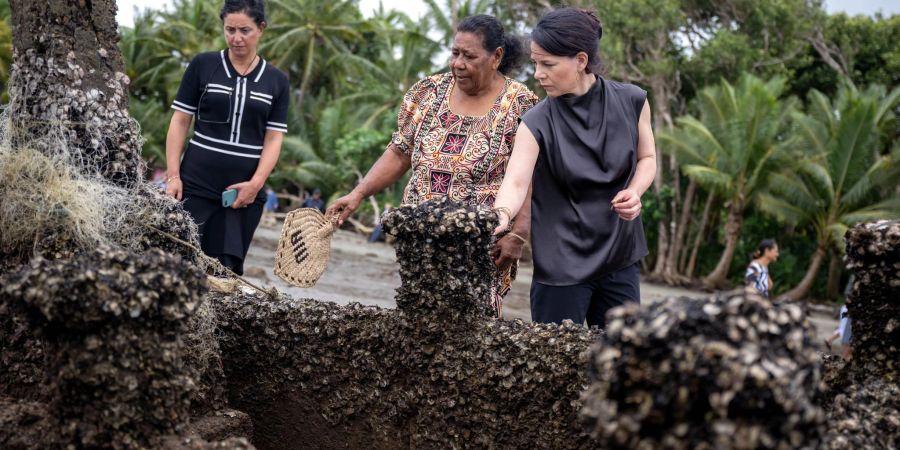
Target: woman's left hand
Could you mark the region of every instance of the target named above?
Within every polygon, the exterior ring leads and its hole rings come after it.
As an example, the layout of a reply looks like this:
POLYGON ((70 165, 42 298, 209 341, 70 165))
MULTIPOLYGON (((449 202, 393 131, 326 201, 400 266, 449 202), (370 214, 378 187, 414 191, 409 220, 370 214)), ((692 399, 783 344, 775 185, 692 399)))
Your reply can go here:
POLYGON ((523 250, 524 242, 520 239, 512 235, 508 234, 497 240, 492 251, 492 257, 496 265, 501 272, 505 272, 513 263, 521 258, 523 250))
POLYGON ((642 206, 640 197, 634 189, 629 188, 619 192, 612 200, 612 207, 623 220, 629 221, 633 220, 639 216, 642 206))
POLYGON ((238 209, 243 208, 253 203, 262 186, 252 182, 251 180, 246 182, 238 183, 229 186, 225 189, 234 189, 238 190, 238 194, 237 198, 231 207, 234 209, 238 209))

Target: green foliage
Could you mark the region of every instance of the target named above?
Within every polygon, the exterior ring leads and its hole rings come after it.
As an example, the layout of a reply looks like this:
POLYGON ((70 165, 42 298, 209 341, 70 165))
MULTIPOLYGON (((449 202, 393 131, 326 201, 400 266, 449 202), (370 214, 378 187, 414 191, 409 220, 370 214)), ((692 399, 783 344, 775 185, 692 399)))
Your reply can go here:
MULTIPOLYGON (((611 78, 637 83, 669 102, 654 117, 692 113, 676 119, 674 130, 656 130, 661 150, 675 152, 681 171, 707 191, 715 191, 724 202, 702 244, 697 273, 708 273, 720 253, 727 206, 738 200, 745 208, 744 225, 729 273, 733 281, 740 281, 747 255, 763 237, 775 237, 782 245, 782 260, 773 267, 777 293, 798 281, 818 242, 826 240, 832 248, 845 228, 861 220, 891 216, 897 212, 897 186, 900 174, 900 122, 896 117, 900 67, 900 17, 826 15, 820 0, 575 0, 568 4, 597 8, 604 27, 601 52, 611 78), (824 59, 812 42, 820 42, 848 72, 851 86, 824 59), (793 98, 806 98, 805 106, 793 98)), ((400 11, 383 9, 364 19, 355 0, 269 0, 268 27, 260 43, 260 53, 288 74, 291 86, 290 134, 286 136, 278 164, 269 181, 276 190, 295 191, 320 186, 328 197, 349 190, 381 154, 396 125, 396 112, 406 91, 423 76, 442 70, 456 20, 476 12, 496 15, 509 32, 527 33, 549 4, 542 0, 426 0, 431 10, 420 22, 400 11)), ((144 141, 143 154, 152 167, 165 167, 165 136, 171 115, 170 105, 187 64, 197 53, 225 48, 217 2, 205 0, 174 0, 170 9, 139 12, 132 27, 123 28, 120 44, 131 85, 130 113, 140 122, 144 141)), ((649 243, 656 243, 657 223, 670 223, 674 181, 665 167, 662 191, 645 195, 643 219, 649 243)), ((12 60, 12 40, 8 2, 0 1, 0 87, 5 92, 12 60)), ((379 197, 379 203, 399 201, 402 180, 379 197)))
POLYGON ((0 1, 0 31, 0 92, 2 92, 2 103, 8 102, 7 93, 7 86, 9 78, 9 69, 12 63, 12 32, 10 22, 10 14, 8 1, 0 1))
POLYGON ((726 80, 717 86, 707 88, 700 92, 696 102, 699 117, 686 116, 678 119, 675 130, 659 132, 659 139, 679 154, 684 173, 708 191, 716 191, 723 197, 744 207, 753 199, 765 184, 768 174, 787 163, 790 158, 788 150, 793 143, 787 131, 788 120, 795 109, 795 99, 780 100, 786 81, 780 78, 764 81, 751 75, 743 75, 734 86, 726 80))
POLYGON ((844 84, 832 100, 816 90, 811 91, 808 98, 807 113, 796 113, 794 117, 798 138, 797 163, 771 177, 769 192, 759 197, 759 209, 791 224, 810 225, 815 231, 816 242, 823 247, 829 246, 839 253, 843 250, 842 240, 847 228, 866 220, 900 217, 900 199, 891 195, 900 174, 899 153, 895 144, 892 154, 882 155, 882 149, 887 147, 886 129, 895 119, 893 111, 900 100, 900 87, 888 93, 883 86, 874 85, 862 92, 850 84, 844 84))
POLYGON ((335 152, 342 173, 354 174, 355 178, 360 179, 382 154, 391 138, 391 133, 371 129, 361 128, 352 131, 338 139, 335 146, 335 152))

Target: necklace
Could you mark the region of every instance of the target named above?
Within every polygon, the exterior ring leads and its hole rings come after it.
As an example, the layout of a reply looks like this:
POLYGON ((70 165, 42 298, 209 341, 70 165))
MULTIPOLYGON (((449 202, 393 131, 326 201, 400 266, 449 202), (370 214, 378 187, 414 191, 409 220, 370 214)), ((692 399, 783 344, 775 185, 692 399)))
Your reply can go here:
POLYGON ((235 71, 242 77, 246 77, 247 73, 249 73, 251 68, 255 62, 258 57, 258 54, 256 54, 244 71, 243 73, 240 72, 237 67, 232 61, 232 63, 235 68, 235 71))

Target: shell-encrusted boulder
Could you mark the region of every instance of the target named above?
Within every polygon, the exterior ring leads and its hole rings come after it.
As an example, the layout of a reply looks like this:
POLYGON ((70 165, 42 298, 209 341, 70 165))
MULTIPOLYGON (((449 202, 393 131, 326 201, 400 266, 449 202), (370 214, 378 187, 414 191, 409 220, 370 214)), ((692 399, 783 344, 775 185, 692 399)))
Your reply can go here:
POLYGON ((180 258, 155 250, 139 255, 106 247, 101 247, 72 259, 52 260, 37 258, 20 272, 5 276, 0 291, 0 302, 23 304, 33 326, 45 341, 46 372, 50 395, 49 410, 55 425, 47 440, 47 446, 136 448, 153 446, 156 438, 177 432, 188 419, 188 408, 194 383, 192 371, 182 363, 182 333, 205 293, 205 274, 197 268, 184 264, 180 258))
POLYGON ((900 221, 894 220, 863 224, 850 229, 846 235, 847 266, 854 274, 853 288, 847 299, 847 307, 852 325, 852 336, 851 343, 853 354, 851 365, 858 379, 876 376, 898 383, 897 371, 900 360, 900 221))
POLYGON ((385 228, 395 236, 402 284, 397 295, 398 310, 353 305, 343 306, 313 300, 271 299, 244 294, 215 297, 223 362, 228 380, 231 405, 249 413, 254 421, 254 443, 261 448, 539 448, 554 449, 591 448, 595 445, 578 421, 579 395, 586 387, 586 350, 598 333, 567 321, 561 326, 496 320, 488 304, 495 269, 489 255, 497 216, 488 209, 457 206, 449 201, 435 201, 412 207, 401 207, 385 219, 385 228))
POLYGON ((464 207, 443 198, 414 207, 405 205, 386 214, 383 223, 386 233, 396 238, 396 248, 402 283, 396 298, 398 308, 409 316, 436 318, 453 325, 470 323, 474 320, 491 316, 490 291, 498 272, 490 257, 493 237, 491 232, 497 223, 496 214, 489 209, 464 207))
POLYGON ((606 334, 593 349, 591 374, 592 384, 583 397, 585 402, 582 417, 605 448, 639 449, 816 448, 822 431, 823 413, 814 403, 820 378, 820 363, 813 344, 815 334, 802 309, 794 304, 776 305, 758 296, 740 294, 732 297, 704 300, 681 298, 645 306, 631 305, 610 312, 606 334))

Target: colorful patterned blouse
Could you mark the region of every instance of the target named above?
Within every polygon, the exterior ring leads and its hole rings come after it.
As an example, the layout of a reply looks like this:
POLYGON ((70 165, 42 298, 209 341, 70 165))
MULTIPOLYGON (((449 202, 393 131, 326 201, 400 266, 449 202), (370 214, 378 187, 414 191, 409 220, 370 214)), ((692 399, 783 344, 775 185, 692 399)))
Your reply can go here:
POLYGON ((492 207, 503 178, 520 117, 538 101, 537 96, 521 83, 506 77, 504 89, 485 116, 461 116, 450 111, 450 94, 455 84, 452 74, 446 73, 426 77, 414 85, 405 95, 398 117, 398 131, 394 133, 390 146, 411 157, 412 174, 403 196, 404 204, 418 204, 429 199, 446 196, 459 203, 492 207))
MULTIPOLYGON (((416 83, 405 95, 398 117, 398 131, 394 133, 389 147, 410 156, 412 173, 404 192, 403 203, 414 205, 435 198, 447 196, 459 203, 492 207, 504 176, 521 116, 539 101, 538 97, 523 84, 509 78, 505 78, 505 86, 488 113, 483 116, 464 116, 453 113, 450 108, 450 94, 456 82, 451 73, 428 76, 416 83)), ((507 273, 500 274, 500 283, 492 292, 491 305, 500 318, 502 298, 509 290, 517 272, 515 263, 507 273)))

